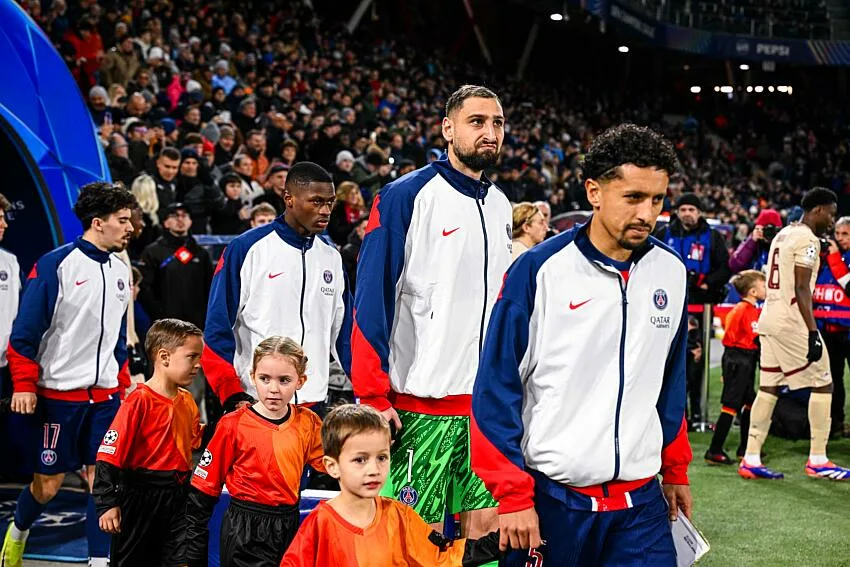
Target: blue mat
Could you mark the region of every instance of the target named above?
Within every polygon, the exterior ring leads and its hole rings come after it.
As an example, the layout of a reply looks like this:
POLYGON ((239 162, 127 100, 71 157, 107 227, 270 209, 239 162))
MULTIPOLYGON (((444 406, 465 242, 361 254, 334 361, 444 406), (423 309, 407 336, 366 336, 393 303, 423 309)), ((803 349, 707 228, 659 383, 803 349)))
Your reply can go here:
MULTIPOLYGON (((45 512, 36 522, 32 529, 27 542, 25 559, 67 562, 84 563, 88 560, 88 549, 85 526, 87 500, 88 496, 86 492, 67 489, 62 489, 50 503, 45 512)), ((0 533, 5 534, 8 524, 13 519, 16 501, 24 485, 0 485, 0 533)))

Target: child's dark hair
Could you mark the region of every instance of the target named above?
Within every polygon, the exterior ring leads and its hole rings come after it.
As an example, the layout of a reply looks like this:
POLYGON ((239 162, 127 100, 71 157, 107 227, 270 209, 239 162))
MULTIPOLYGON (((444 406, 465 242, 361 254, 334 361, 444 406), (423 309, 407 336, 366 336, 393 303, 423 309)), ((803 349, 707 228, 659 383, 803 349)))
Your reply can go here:
POLYGON ((352 435, 368 432, 377 431, 386 433, 388 440, 390 436, 390 430, 388 422, 378 411, 369 406, 363 405, 346 404, 336 407, 324 419, 321 430, 323 450, 325 455, 334 459, 338 459, 345 443, 352 435))
POLYGON ((147 334, 145 342, 145 351, 148 357, 151 362, 155 361, 157 352, 162 349, 172 352, 184 344, 188 337, 192 336, 203 337, 203 333, 196 325, 182 320, 171 318, 167 318, 158 320, 152 325, 147 334))
POLYGON ((135 196, 121 185, 102 182, 95 182, 84 185, 81 189, 74 207, 74 213, 82 224, 83 230, 88 230, 95 218, 105 219, 110 215, 125 209, 134 210, 138 205, 135 196))
POLYGON ((755 286, 758 281, 763 281, 767 278, 761 271, 749 269, 751 270, 745 270, 734 276, 730 283, 732 284, 738 294, 743 298, 755 286))

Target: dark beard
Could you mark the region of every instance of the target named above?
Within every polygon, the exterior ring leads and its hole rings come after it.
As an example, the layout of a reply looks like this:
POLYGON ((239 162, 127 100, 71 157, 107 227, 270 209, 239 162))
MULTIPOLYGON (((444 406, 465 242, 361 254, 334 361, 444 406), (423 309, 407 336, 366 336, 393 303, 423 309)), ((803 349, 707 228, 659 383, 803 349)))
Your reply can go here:
POLYGON ((622 238, 617 241, 619 246, 624 249, 632 251, 637 249, 641 247, 645 244, 648 239, 648 238, 636 243, 628 241, 622 238))
POLYGON ((498 152, 484 154, 480 154, 474 151, 467 154, 461 153, 459 148, 456 145, 455 149, 455 153, 460 162, 474 171, 482 171, 495 165, 498 159, 498 152))

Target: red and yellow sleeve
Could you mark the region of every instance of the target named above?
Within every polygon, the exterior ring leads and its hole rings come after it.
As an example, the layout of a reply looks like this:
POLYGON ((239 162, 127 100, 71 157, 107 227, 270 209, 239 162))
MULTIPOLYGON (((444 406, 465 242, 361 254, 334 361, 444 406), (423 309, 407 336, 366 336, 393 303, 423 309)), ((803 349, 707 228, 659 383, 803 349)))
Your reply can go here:
POLYGON ((289 546, 281 562, 281 567, 321 567, 317 561, 318 555, 318 548, 319 534, 317 518, 318 514, 315 510, 304 521, 299 528, 295 538, 289 546))
POLYGON ((323 461, 324 452, 322 447, 321 432, 321 421, 314 413, 307 422, 309 429, 307 436, 308 449, 306 461, 316 471, 324 473, 326 470, 323 461))
POLYGON ((132 393, 120 407, 109 429, 102 440, 97 452, 97 460, 105 462, 119 468, 123 468, 128 455, 132 448, 139 424, 143 423, 145 418, 143 392, 137 391, 132 393))
POLYGON ((238 425, 242 412, 234 413, 221 419, 214 434, 202 456, 193 474, 192 486, 204 493, 215 498, 219 497, 227 475, 231 469, 236 458, 236 452, 234 448, 238 425))

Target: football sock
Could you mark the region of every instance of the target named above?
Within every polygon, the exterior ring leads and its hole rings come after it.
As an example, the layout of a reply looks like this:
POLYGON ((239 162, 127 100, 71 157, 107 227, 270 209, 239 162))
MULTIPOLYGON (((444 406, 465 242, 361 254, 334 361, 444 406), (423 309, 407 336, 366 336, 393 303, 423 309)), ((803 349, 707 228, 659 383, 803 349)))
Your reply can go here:
POLYGON ((99 518, 97 514, 93 498, 89 494, 88 499, 86 522, 86 534, 88 542, 88 551, 89 557, 95 559, 103 558, 104 560, 108 557, 110 548, 111 535, 100 530, 99 523, 99 518))
POLYGON ((808 416, 811 433, 809 462, 816 465, 828 462, 826 450, 830 427, 830 417, 832 393, 821 393, 813 392, 810 396, 808 407, 808 416))
POLYGON ((772 415, 779 397, 763 391, 759 391, 750 413, 750 424, 745 459, 748 464, 755 466, 761 466, 760 456, 762 447, 768 435, 772 415))
POLYGON ((736 410, 723 406, 720 414, 716 423, 714 432, 709 449, 710 452, 716 454, 723 451, 723 447, 736 414, 736 410))
POLYGON ((739 454, 744 454, 746 449, 747 442, 750 425, 750 408, 746 406, 739 414, 740 426, 740 443, 737 452, 739 454))
POLYGON ((26 534, 36 520, 42 513, 47 505, 39 503, 33 496, 29 484, 22 491, 17 501, 14 518, 14 526, 23 536, 19 538, 15 536, 13 530, 13 538, 19 541, 23 540, 26 534))

